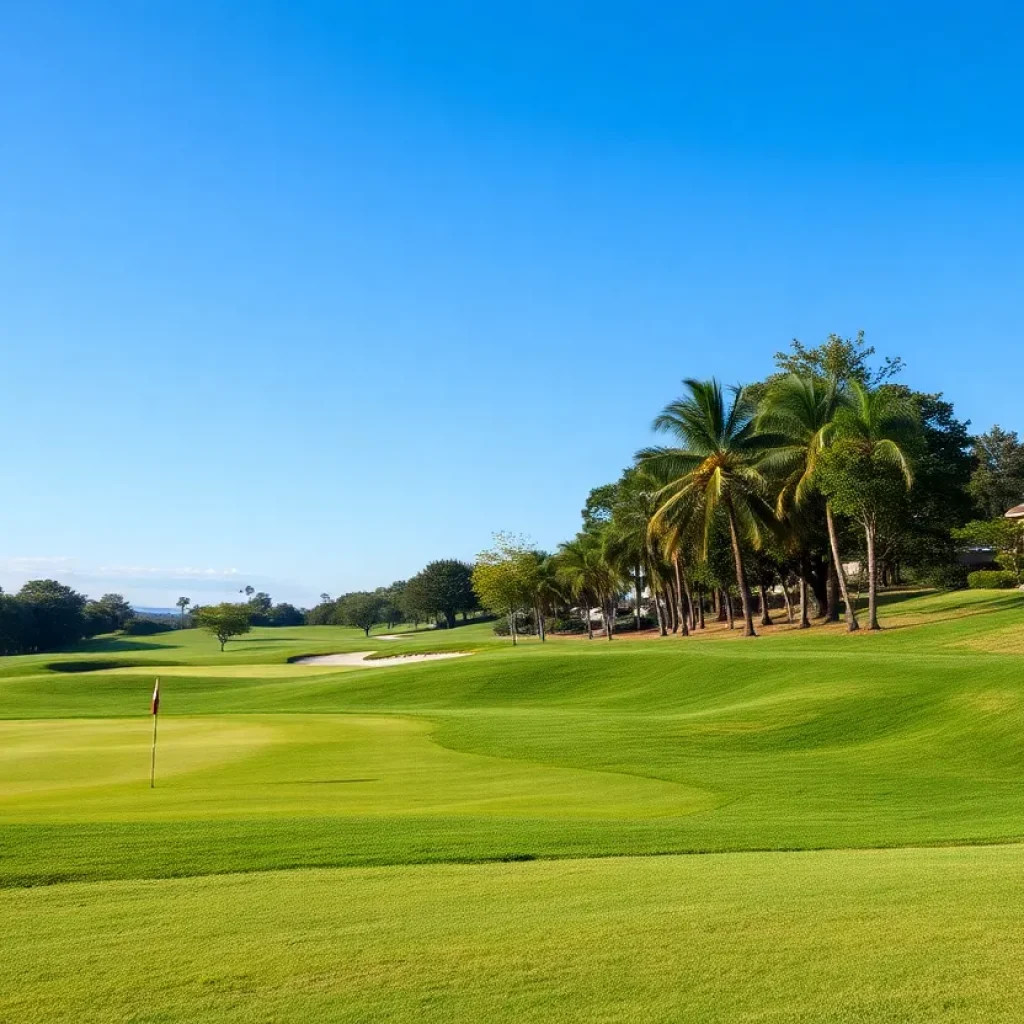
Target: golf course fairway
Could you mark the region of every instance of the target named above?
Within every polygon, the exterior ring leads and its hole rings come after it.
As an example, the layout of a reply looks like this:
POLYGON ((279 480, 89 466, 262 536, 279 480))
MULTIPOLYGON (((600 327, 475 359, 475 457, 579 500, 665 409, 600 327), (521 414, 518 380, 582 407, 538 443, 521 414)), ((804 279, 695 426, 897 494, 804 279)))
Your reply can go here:
POLYGON ((210 636, 191 630, 145 638, 102 637, 65 654, 4 658, 0 665, 0 1018, 17 1022, 526 1021, 1019 1021, 1017 983, 1024 970, 1024 594, 979 591, 889 595, 881 634, 846 635, 840 627, 775 628, 748 642, 718 626, 695 637, 526 640, 515 650, 483 623, 376 644, 359 631, 332 627, 260 628, 221 651, 210 636), (465 650, 472 656, 374 667, 295 664, 303 656, 371 650, 383 655, 465 650), (150 691, 162 679, 155 789, 150 789, 150 691))

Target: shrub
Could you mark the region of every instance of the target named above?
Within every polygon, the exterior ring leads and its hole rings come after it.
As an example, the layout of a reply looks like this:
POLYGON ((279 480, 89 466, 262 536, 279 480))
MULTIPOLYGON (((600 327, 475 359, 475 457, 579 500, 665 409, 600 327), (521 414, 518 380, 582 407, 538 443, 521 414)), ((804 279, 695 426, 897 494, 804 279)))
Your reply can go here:
POLYGON ((932 566, 920 574, 921 582, 936 588, 946 590, 954 590, 963 589, 968 586, 968 570, 966 566, 958 564, 932 566))
POLYGON ((1016 575, 1012 572, 1004 570, 980 570, 968 574, 968 586, 973 589, 1012 589, 1019 586, 1016 575))
MULTIPOLYGON (((534 633, 534 626, 532 614, 518 612, 516 615, 516 630, 519 635, 530 635, 534 633)), ((505 637, 510 636, 510 628, 508 616, 500 616, 495 620, 492 628, 495 635, 505 637)))
POLYGON ((560 618, 549 619, 547 623, 547 629, 548 633, 560 633, 581 634, 587 631, 583 622, 578 618, 568 618, 570 619, 560 618))

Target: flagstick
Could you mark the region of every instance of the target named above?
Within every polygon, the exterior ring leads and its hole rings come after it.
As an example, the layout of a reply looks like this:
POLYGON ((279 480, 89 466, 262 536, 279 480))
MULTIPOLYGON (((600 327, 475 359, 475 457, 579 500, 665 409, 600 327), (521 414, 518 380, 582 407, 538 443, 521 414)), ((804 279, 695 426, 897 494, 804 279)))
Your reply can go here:
POLYGON ((154 714, 153 719, 154 723, 152 749, 151 766, 151 788, 155 788, 155 773, 156 755, 157 733, 158 714, 154 714))
POLYGON ((154 691, 152 706, 153 728, 153 735, 151 759, 151 789, 155 787, 155 773, 158 719, 159 705, 159 679, 157 679, 154 691))

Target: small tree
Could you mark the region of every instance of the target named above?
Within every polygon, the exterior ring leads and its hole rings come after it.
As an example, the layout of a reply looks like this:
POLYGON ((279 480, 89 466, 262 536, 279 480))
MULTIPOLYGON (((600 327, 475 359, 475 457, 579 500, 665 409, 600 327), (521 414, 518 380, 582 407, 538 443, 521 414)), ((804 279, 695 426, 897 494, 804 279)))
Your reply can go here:
POLYGON ((220 643, 221 652, 225 649, 226 642, 233 637, 247 633, 252 629, 248 607, 240 604, 222 603, 218 605, 200 608, 193 612, 193 619, 196 625, 215 636, 220 643))
POLYGON ((505 533, 494 535, 495 545, 478 555, 472 573, 472 585, 482 604, 493 611, 507 615, 513 644, 517 645, 516 613, 531 608, 538 590, 538 559, 524 539, 505 533))
POLYGON ((364 630, 364 634, 368 637, 373 626, 379 622, 384 604, 383 599, 377 594, 361 592, 346 594, 337 601, 336 617, 338 622, 343 625, 357 627, 364 630))

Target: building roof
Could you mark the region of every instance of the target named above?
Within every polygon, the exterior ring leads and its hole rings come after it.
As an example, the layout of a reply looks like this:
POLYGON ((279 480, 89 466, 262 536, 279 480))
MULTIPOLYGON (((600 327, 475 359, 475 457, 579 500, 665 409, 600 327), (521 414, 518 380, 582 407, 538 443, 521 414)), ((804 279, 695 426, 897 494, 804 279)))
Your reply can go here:
POLYGON ((1005 513, 1005 517, 1013 519, 1018 518, 1024 518, 1024 504, 1020 504, 1012 508, 1005 513))

